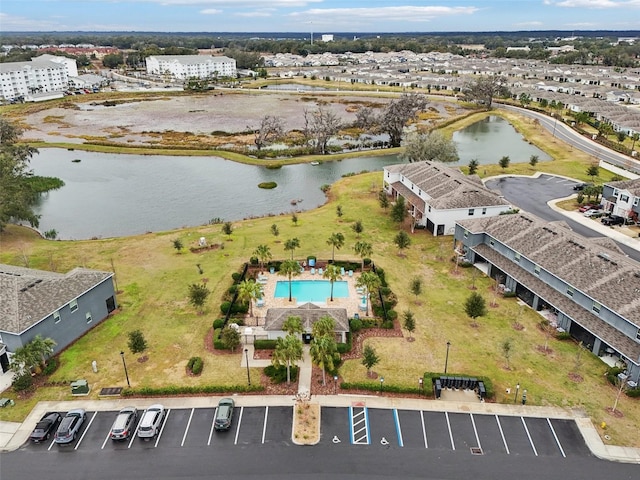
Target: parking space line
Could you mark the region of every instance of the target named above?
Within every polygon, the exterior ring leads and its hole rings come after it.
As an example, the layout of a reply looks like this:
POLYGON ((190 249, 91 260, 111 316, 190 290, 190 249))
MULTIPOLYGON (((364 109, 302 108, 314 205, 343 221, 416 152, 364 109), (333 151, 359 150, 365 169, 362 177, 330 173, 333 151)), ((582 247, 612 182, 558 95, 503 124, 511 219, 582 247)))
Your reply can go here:
POLYGON ((559 440, 553 427, 549 418, 546 418, 547 422, 555 439, 559 449, 563 457, 566 458, 565 452, 564 451, 559 440))
POLYGON ((404 447, 401 428, 398 414, 397 409, 394 408, 393 412, 396 430, 398 440, 398 444, 400 447, 404 447))
POLYGON ((156 441, 154 445, 154 448, 156 448, 159 442, 167 422, 169 416, 171 412, 171 409, 168 409, 165 418, 163 419, 163 423, 161 427, 160 431, 157 436, 156 441))
POLYGON ((448 429, 451 443, 452 449, 453 450, 455 450, 455 445, 452 433, 450 422, 448 415, 448 412, 445 412, 445 415, 448 429))
POLYGON ((423 436, 424 440, 425 448, 428 448, 428 445, 426 431, 424 419, 423 411, 420 411, 420 413, 422 428, 423 436))
POLYGON ((102 445, 101 449, 105 449, 104 448, 110 437, 111 432, 109 431, 107 434, 105 439, 102 445))
POLYGON ((476 445, 478 448, 482 448, 481 445, 478 434, 476 426, 473 415, 474 414, 470 413, 470 417, 472 424, 476 440, 476 445))
POLYGON ((214 432, 215 420, 218 408, 216 407, 214 411, 211 427, 208 439, 207 445, 210 446, 213 433, 214 432))
POLYGON ((77 450, 86 434, 95 418, 97 414, 97 410, 93 415, 82 435, 74 448, 74 450, 77 450))
POLYGON ((54 436, 53 440, 52 440, 50 445, 47 450, 48 450, 49 452, 55 443, 55 434, 54 432, 54 436))
POLYGON ((234 445, 238 444, 237 443, 240 429, 240 425, 242 420, 242 416, 244 407, 242 406, 240 409, 240 413, 238 419, 238 421, 236 425, 236 430, 234 442, 234 445))
POLYGON ((538 454, 526 424, 524 417, 521 417, 522 422, 528 438, 532 447, 535 456, 538 456, 538 454))
POLYGON ((369 431, 368 412, 366 407, 357 407, 363 410, 354 414, 354 406, 349 406, 350 422, 350 426, 351 444, 363 444, 370 445, 370 440, 369 431), (359 427, 357 431, 355 427, 359 427))
POLYGON ((182 440, 181 445, 181 447, 184 446, 184 445, 192 419, 194 412, 195 408, 192 408, 185 430, 182 440))
POLYGON ((265 408, 265 413, 263 425, 263 429, 261 443, 264 444, 265 442, 266 430, 267 426, 268 412, 269 407, 267 405, 265 408))
POLYGON ((495 416, 497 423, 503 442, 505 449, 507 454, 510 454, 510 452, 504 435, 499 418, 497 414, 495 416))

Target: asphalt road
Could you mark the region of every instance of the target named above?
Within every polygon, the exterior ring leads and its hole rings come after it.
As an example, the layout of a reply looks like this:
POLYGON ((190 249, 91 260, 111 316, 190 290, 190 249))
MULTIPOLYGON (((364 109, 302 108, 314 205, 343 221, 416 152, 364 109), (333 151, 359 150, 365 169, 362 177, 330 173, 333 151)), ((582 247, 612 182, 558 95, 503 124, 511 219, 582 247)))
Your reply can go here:
MULTIPOLYGON (((542 175, 538 178, 518 177, 503 177, 496 179, 488 180, 485 184, 489 189, 499 190, 506 200, 523 210, 531 213, 547 221, 565 221, 573 231, 587 238, 603 236, 602 234, 570 219, 548 207, 547 201, 565 197, 575 193, 572 188, 577 182, 550 175, 542 175)), ((621 250, 629 257, 640 262, 640 252, 620 243, 616 243, 621 250)))

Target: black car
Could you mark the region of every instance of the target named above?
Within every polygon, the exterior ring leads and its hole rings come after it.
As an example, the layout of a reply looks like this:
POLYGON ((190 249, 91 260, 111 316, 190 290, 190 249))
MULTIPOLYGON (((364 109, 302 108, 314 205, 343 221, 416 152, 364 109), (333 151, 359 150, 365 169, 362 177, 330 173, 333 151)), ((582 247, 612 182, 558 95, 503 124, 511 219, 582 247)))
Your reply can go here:
POLYGON ((49 439, 52 433, 54 433, 56 427, 62 418, 60 414, 56 412, 46 413, 39 421, 29 437, 34 443, 38 443, 45 440, 49 439))
POLYGON ((585 189, 587 187, 589 187, 593 185, 592 183, 580 183, 573 186, 573 188, 574 191, 581 191, 585 189))
POLYGON ((610 226, 619 225, 624 225, 625 221, 624 217, 616 215, 612 215, 607 217, 602 218, 601 223, 604 225, 610 226))

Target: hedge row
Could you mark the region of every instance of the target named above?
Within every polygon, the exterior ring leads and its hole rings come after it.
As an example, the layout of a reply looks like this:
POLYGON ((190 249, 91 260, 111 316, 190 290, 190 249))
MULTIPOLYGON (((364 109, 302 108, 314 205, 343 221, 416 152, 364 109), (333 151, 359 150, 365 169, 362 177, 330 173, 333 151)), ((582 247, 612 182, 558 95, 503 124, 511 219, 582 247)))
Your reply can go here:
POLYGON ((243 393, 264 391, 263 387, 259 385, 253 385, 249 386, 243 385, 234 385, 230 386, 218 385, 203 385, 201 386, 175 386, 157 387, 127 388, 122 391, 122 396, 128 397, 135 396, 156 396, 202 394, 233 393, 243 393))
MULTIPOLYGON (((370 382, 343 382, 340 386, 341 389, 348 390, 355 390, 380 391, 381 387, 380 381, 376 383, 370 382)), ((418 388, 387 384, 385 383, 382 387, 383 392, 401 393, 412 394, 420 394, 421 392, 418 388)))
POLYGON ((277 342, 277 340, 255 340, 254 343, 254 349, 259 350, 264 350, 275 349, 277 342))

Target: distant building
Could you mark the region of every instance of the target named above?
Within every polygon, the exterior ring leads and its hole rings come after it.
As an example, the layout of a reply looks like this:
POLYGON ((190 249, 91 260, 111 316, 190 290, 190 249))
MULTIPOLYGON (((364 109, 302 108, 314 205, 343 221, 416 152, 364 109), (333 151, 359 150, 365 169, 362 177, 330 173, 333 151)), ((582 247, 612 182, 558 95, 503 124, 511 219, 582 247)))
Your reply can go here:
POLYGON ((157 75, 168 75, 176 79, 184 80, 191 78, 229 77, 236 78, 236 60, 225 56, 195 55, 160 55, 158 56, 150 56, 145 59, 148 74, 157 75))
POLYGON ((324 34, 321 36, 321 40, 324 42, 330 42, 334 41, 334 35, 332 34, 324 34))
POLYGON ((4 373, 9 367, 9 354, 32 340, 37 335, 54 340, 57 344, 54 353, 65 348, 107 317, 117 306, 113 281, 113 273, 77 268, 65 274, 0 264, 0 365, 4 373))
POLYGON ((26 62, 18 62, 0 63, 0 96, 6 100, 21 98, 25 100, 33 100, 30 96, 36 93, 63 92, 69 87, 69 78, 78 76, 76 61, 72 59, 45 54, 26 62))

